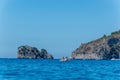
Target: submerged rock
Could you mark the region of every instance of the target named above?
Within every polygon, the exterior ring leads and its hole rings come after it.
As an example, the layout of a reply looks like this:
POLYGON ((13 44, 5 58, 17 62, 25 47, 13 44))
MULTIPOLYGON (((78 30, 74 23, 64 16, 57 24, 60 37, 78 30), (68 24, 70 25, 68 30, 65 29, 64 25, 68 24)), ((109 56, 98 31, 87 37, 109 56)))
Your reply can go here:
POLYGON ((83 44, 81 44, 81 46, 74 51, 73 52, 71 56, 76 59, 120 59, 120 31, 115 31, 117 32, 110 33, 112 34, 108 36, 104 35, 103 37, 93 41, 83 44))
POLYGON ((53 59, 53 56, 46 51, 48 50, 43 49, 42 48, 40 52, 36 47, 26 46, 21 46, 19 47, 18 48, 18 53, 17 57, 20 58, 27 58, 40 59, 53 59))

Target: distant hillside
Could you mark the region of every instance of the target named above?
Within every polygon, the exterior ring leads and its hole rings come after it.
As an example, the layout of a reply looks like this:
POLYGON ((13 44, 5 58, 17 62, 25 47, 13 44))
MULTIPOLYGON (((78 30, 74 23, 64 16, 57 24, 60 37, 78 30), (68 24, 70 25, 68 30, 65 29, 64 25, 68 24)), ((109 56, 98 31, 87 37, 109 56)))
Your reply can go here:
POLYGON ((26 46, 21 46, 19 47, 18 48, 18 53, 17 57, 20 58, 27 58, 40 59, 53 59, 53 56, 46 51, 48 50, 43 49, 42 48, 40 52, 36 47, 26 46))
POLYGON ((83 44, 81 44, 81 46, 74 51, 73 52, 71 56, 76 59, 120 59, 120 30, 118 31, 110 33, 112 34, 108 36, 105 35, 102 37, 96 40, 83 44))

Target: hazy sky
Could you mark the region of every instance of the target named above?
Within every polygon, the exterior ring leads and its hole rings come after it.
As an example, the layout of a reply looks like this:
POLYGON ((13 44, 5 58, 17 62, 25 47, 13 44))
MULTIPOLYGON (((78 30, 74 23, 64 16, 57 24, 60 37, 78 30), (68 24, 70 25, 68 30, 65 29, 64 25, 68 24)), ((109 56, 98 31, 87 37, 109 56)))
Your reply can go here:
POLYGON ((56 58, 60 58, 63 56, 70 56, 72 52, 73 51, 80 46, 81 43, 85 43, 96 39, 100 37, 104 34, 109 34, 114 31, 120 29, 120 0, 0 0, 0 58, 7 58, 5 57, 11 58, 15 58, 17 54, 17 48, 22 45, 27 45, 31 46, 36 47, 39 49, 44 48, 56 58))

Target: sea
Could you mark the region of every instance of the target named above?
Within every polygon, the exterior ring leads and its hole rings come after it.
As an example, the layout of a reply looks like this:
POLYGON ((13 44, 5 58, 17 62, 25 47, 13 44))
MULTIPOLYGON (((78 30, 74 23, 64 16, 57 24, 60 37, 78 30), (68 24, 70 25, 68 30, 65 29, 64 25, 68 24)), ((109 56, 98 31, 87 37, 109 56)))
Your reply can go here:
POLYGON ((71 60, 66 62, 62 62, 58 59, 49 60, 45 59, 11 59, 7 59, 1 58, 0 61, 0 80, 120 80, 120 61, 118 60, 71 60))

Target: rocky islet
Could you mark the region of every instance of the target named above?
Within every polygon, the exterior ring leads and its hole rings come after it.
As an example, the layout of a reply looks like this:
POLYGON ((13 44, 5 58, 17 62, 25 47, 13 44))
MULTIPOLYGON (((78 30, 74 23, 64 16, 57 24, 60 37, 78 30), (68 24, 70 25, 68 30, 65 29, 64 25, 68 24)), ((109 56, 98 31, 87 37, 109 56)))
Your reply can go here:
POLYGON ((48 50, 43 49, 42 48, 40 52, 36 47, 26 46, 21 46, 19 47, 18 48, 18 53, 17 57, 20 58, 28 58, 32 59, 30 58, 35 59, 53 59, 53 56, 46 51, 48 50))

